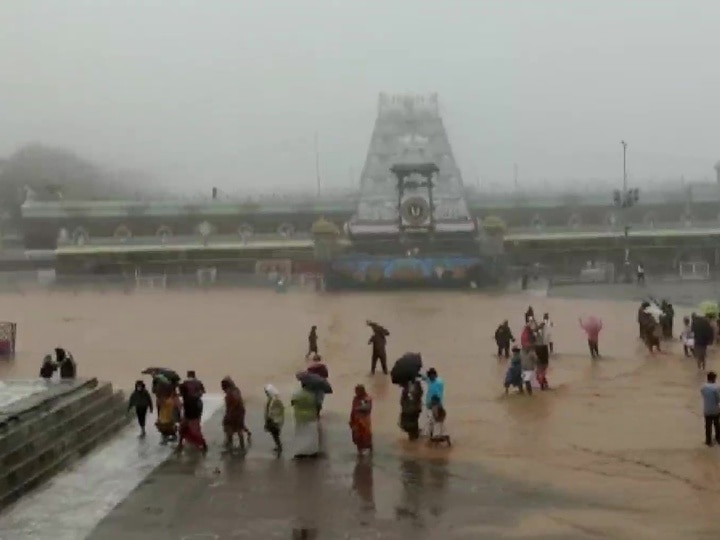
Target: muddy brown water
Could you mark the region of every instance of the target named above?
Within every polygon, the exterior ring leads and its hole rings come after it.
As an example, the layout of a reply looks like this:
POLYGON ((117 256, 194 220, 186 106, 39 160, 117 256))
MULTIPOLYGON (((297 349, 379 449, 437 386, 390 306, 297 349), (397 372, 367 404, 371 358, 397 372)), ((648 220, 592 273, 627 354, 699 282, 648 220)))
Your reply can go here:
MULTIPOLYGON (((669 354, 650 358, 637 342, 636 304, 621 302, 437 292, 317 295, 303 292, 281 294, 256 289, 215 292, 151 292, 128 295, 91 293, 6 295, 1 298, 0 318, 18 321, 19 353, 14 362, 0 363, 0 377, 36 377, 41 357, 59 344, 75 354, 81 376, 95 376, 127 389, 149 364, 196 370, 210 391, 219 391, 219 379, 230 374, 238 382, 252 407, 261 405, 263 384, 273 382, 286 397, 295 386, 293 374, 304 366, 307 332, 312 323, 318 326, 321 352, 328 363, 335 394, 327 398, 326 407, 336 414, 347 414, 353 385, 364 382, 375 400, 374 428, 389 447, 382 450, 410 456, 443 457, 456 462, 477 463, 508 480, 524 482, 533 489, 553 488, 568 494, 591 495, 611 502, 613 510, 592 508, 528 513, 516 531, 519 538, 537 532, 599 531, 614 538, 700 538, 709 531, 720 531, 720 448, 704 448, 698 388, 703 378, 674 343, 669 354), (390 331, 389 356, 393 359, 408 350, 422 352, 426 366, 435 366, 446 384, 447 428, 455 441, 451 451, 409 445, 397 429, 398 389, 380 374, 370 379, 367 318, 386 324, 390 331), (532 396, 503 395, 502 384, 506 364, 494 357, 493 333, 498 321, 508 317, 517 336, 527 304, 532 303, 538 315, 547 310, 553 315, 557 356, 552 358, 549 376, 554 390, 532 396), (591 363, 577 317, 594 313, 606 322, 601 338, 602 361, 591 363)), ((709 367, 720 367, 713 357, 709 367)))

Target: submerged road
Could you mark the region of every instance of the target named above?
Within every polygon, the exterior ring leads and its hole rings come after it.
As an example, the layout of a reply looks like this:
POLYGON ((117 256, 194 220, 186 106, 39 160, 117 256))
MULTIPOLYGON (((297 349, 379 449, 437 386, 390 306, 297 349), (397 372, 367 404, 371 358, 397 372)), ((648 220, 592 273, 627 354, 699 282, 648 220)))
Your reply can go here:
MULTIPOLYGON (((218 392, 221 378, 231 374, 245 395, 256 444, 246 458, 220 454, 219 418, 207 418, 211 450, 205 459, 190 452, 178 458, 159 445, 154 432, 142 443, 132 428, 39 493, 0 516, 1 540, 155 539, 218 540, 237 538, 291 538, 293 530, 315 530, 315 538, 549 538, 641 540, 718 539, 720 449, 704 447, 699 387, 704 379, 692 360, 685 359, 678 341, 663 344, 668 353, 651 357, 638 341, 636 315, 635 290, 614 287, 576 288, 577 299, 546 297, 530 293, 507 295, 455 292, 412 293, 316 294, 294 291, 281 295, 266 290, 172 291, 125 294, 70 293, 2 295, 4 310, 14 314, 19 326, 18 354, 14 361, 0 363, 0 378, 33 377, 46 350, 61 343, 75 353, 81 375, 112 381, 117 388, 129 388, 147 365, 167 365, 181 372, 194 368, 210 392, 218 392), (316 324, 335 393, 325 401, 329 458, 315 463, 294 463, 287 457, 275 461, 258 416, 263 413, 263 385, 273 382, 286 402, 297 385, 294 373, 304 367, 309 325, 316 324), (445 382, 451 450, 428 451, 423 444, 407 445, 397 427, 399 390, 383 375, 369 376, 368 317, 389 327, 389 356, 392 360, 406 351, 421 351, 426 367, 435 366, 445 382), (549 368, 551 391, 528 396, 504 395, 502 384, 507 363, 494 357, 493 334, 500 320, 507 318, 517 337, 528 305, 538 314, 551 313, 556 351, 549 368), (354 385, 362 381, 372 396, 376 455, 370 460, 357 463, 346 423, 354 385), (600 361, 591 361, 577 318, 591 314, 604 319, 600 361)), ((683 287, 666 295, 677 304, 678 318, 691 312, 693 304, 679 298, 695 288, 698 296, 708 294, 703 287, 683 287)), ((711 350, 708 367, 720 370, 720 350, 711 350)), ((284 437, 289 438, 294 427, 289 413, 284 437)), ((651 282, 646 289, 665 295, 651 282)))

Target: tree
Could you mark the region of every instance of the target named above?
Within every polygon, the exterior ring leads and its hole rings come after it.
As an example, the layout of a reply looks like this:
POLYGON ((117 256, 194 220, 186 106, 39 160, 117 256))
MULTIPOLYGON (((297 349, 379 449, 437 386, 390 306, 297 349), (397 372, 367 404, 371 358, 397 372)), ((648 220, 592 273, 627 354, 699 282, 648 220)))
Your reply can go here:
POLYGON ((18 223, 21 217, 21 206, 28 195, 37 200, 56 200, 60 199, 85 200, 111 199, 121 197, 127 198, 132 193, 132 187, 125 182, 114 181, 98 166, 65 149, 49 147, 38 144, 30 144, 18 150, 0 165, 0 208, 13 222, 18 223))

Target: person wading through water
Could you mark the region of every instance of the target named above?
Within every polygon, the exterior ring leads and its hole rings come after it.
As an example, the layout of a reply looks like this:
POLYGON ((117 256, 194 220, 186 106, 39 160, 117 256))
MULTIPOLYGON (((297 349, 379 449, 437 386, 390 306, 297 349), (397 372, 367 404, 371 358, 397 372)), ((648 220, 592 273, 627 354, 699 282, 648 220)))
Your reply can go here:
POLYGON ((313 325, 308 336, 308 356, 318 354, 318 343, 317 326, 313 325))
POLYGON ((703 316, 693 315, 691 318, 691 328, 694 338, 694 355, 697 362, 698 369, 704 370, 706 366, 706 361, 707 349, 713 342, 714 338, 714 334, 712 326, 708 318, 703 316))
POLYGON ((702 397, 705 429, 705 443, 708 447, 713 445, 713 429, 715 436, 715 441, 720 445, 720 387, 716 384, 717 374, 711 371, 707 375, 707 381, 701 388, 700 393, 702 397))
POLYGON ((66 380, 75 379, 77 375, 77 365, 71 353, 61 348, 55 348, 56 358, 56 363, 59 368, 60 380, 66 380))
POLYGON ((365 322, 372 330, 372 334, 368 342, 368 344, 372 345, 371 368, 371 375, 374 375, 377 367, 377 363, 379 360, 384 374, 388 375, 387 364, 387 355, 386 350, 387 340, 387 336, 389 336, 389 331, 382 326, 369 320, 365 322))
POLYGON ((497 328, 494 336, 497 347, 497 354, 498 358, 509 358, 511 343, 515 341, 515 339, 509 326, 509 322, 505 319, 497 328))
POLYGON ((361 455, 366 451, 372 452, 373 447, 371 414, 372 412, 372 400, 364 386, 360 384, 355 387, 355 395, 352 402, 349 423, 351 431, 352 440, 356 447, 359 455, 361 455))
POLYGON ((586 334, 588 346, 592 359, 600 359, 599 346, 599 335, 603 327, 602 320, 594 316, 585 318, 578 318, 580 326, 586 334))
POLYGON ((400 428, 408 434, 409 440, 417 440, 420 435, 419 417, 422 411, 423 388, 419 380, 415 379, 405 384, 403 387, 400 399, 400 405, 401 411, 399 421, 400 428))
POLYGON ((535 369, 537 381, 538 381, 541 390, 546 390, 550 388, 546 376, 549 365, 550 351, 545 332, 547 327, 544 321, 538 327, 536 331, 535 351, 537 359, 536 369, 535 369))
POLYGON ((46 355, 43 360, 39 373, 40 377, 47 381, 51 380, 57 368, 57 366, 53 360, 51 355, 46 355))

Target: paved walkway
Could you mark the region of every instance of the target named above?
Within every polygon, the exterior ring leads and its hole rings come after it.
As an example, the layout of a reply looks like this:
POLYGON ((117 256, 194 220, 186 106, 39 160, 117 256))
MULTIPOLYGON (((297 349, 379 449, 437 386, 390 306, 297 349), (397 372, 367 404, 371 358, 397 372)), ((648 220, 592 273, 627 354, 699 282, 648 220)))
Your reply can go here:
MULTIPOLYGON (((325 442, 331 450, 327 458, 315 461, 297 462, 287 457, 273 458, 269 437, 261 430, 258 418, 251 426, 254 432, 253 445, 247 456, 223 455, 218 449, 221 436, 218 416, 209 422, 208 434, 214 449, 204 458, 194 453, 171 458, 155 471, 98 525, 88 540, 208 540, 293 538, 324 539, 358 539, 457 538, 498 540, 516 537, 522 519, 534 512, 550 507, 568 507, 587 502, 571 501, 549 491, 543 493, 499 479, 469 465, 450 465, 447 460, 425 462, 399 458, 383 452, 383 443, 377 440, 379 451, 373 458, 357 458, 348 440, 347 430, 341 418, 326 417, 325 442)), ((560 534, 530 536, 555 540, 587 538, 575 530, 570 535, 560 534)))
MULTIPOLYGON (((146 440, 139 440, 137 427, 132 425, 121 432, 110 442, 96 450, 88 457, 54 478, 40 490, 25 497, 0 515, 0 540, 79 540, 86 537, 93 529, 115 506, 121 502, 157 467, 166 460, 171 453, 171 448, 158 445, 159 439, 152 428, 146 440)), ((210 396, 205 399, 205 408, 211 414, 218 410, 221 404, 220 398, 210 396)))

